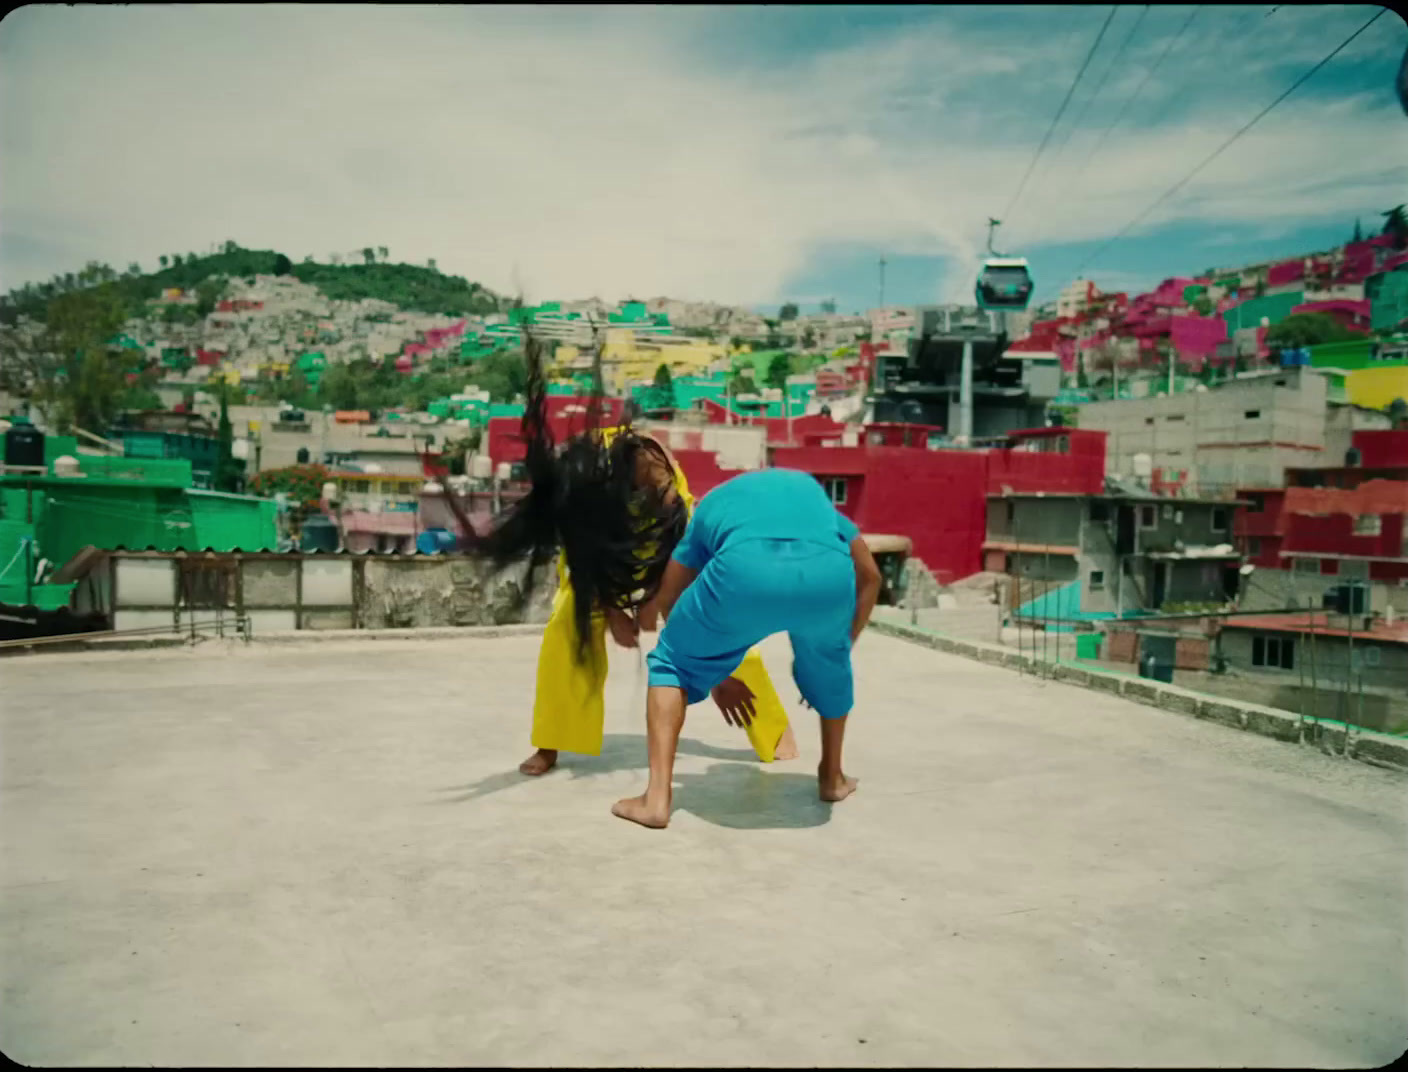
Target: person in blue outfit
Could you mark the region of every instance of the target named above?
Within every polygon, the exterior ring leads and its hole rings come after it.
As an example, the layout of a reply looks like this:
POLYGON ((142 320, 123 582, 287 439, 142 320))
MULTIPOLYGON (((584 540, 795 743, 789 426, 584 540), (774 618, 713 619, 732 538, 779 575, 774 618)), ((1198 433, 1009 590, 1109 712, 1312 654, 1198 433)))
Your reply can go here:
POLYGON ((881 573, 854 524, 837 511, 815 478, 803 472, 772 469, 744 473, 704 495, 667 564, 647 614, 660 614, 666 622, 648 662, 647 729, 650 776, 645 794, 616 803, 613 814, 648 827, 665 828, 670 815, 673 766, 687 705, 701 701, 726 680, 750 648, 772 634, 788 633, 794 653, 793 676, 805 702, 820 715, 822 755, 818 771, 820 797, 838 802, 855 790, 857 782, 842 771, 842 741, 854 695, 850 649, 869 619, 879 593, 881 573))

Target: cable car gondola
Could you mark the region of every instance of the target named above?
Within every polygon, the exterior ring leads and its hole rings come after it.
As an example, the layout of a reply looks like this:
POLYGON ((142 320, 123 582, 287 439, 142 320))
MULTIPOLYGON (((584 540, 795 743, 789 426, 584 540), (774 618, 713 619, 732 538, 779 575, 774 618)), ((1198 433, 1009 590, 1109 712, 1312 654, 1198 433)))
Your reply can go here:
POLYGON ((986 259, 975 288, 976 301, 980 309, 994 311, 1021 311, 1027 308, 1031 300, 1033 285, 1026 258, 994 256, 986 259))

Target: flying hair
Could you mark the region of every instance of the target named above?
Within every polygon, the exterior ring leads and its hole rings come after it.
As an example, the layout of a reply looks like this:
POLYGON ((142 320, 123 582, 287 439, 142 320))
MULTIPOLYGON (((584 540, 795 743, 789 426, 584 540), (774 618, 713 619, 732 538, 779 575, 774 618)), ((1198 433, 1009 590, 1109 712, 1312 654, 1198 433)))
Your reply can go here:
POLYGON ((599 345, 596 352, 583 432, 557 445, 547 417, 547 383, 543 342, 525 330, 526 407, 519 429, 527 450, 524 462, 529 488, 523 497, 493 518, 483 533, 477 530, 448 486, 443 492, 460 526, 464 554, 490 561, 496 571, 527 559, 527 570, 518 595, 518 607, 525 606, 536 585, 540 569, 561 552, 573 591, 578 660, 585 659, 590 644, 592 615, 611 608, 633 613, 654 594, 675 546, 683 534, 689 518, 682 499, 654 486, 639 487, 636 475, 640 452, 658 450, 626 422, 614 435, 603 434, 604 395, 599 345))

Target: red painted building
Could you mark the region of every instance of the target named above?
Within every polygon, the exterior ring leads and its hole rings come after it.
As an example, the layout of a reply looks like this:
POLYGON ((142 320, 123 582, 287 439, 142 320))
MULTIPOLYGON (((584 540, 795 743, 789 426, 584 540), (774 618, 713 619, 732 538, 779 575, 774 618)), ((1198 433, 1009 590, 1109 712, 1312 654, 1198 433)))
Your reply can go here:
POLYGON ((1366 563, 1355 569, 1371 581, 1396 584, 1408 579, 1408 430, 1378 430, 1354 432, 1352 442, 1359 455, 1360 465, 1286 470, 1287 487, 1239 490, 1236 497, 1250 503, 1238 510, 1233 531, 1250 563, 1268 568, 1289 569, 1332 577, 1346 572, 1346 563, 1366 563))
MULTIPOLYGON (((1105 432, 1048 427, 1011 433, 1006 447, 980 450, 928 450, 929 427, 888 424, 867 425, 855 446, 843 445, 844 425, 816 415, 794 419, 790 447, 784 418, 745 418, 735 422, 766 427, 769 465, 809 472, 822 483, 839 509, 866 533, 906 536, 913 542, 914 552, 943 583, 959 579, 981 569, 981 546, 986 534, 987 495, 1005 492, 1099 494, 1104 488, 1105 432)), ((693 441, 689 430, 681 429, 672 450, 696 498, 743 471, 721 468, 716 453, 693 441)), ((521 461, 527 451, 520 437, 520 417, 496 417, 489 420, 487 450, 494 463, 521 461)), ((548 421, 558 442, 585 428, 584 402, 568 396, 551 396, 548 401, 548 421)), ((622 402, 612 399, 604 421, 620 420, 622 402)))
POLYGON ((1046 491, 1098 495, 1104 488, 1105 433, 1072 429, 1045 428, 1010 433, 1010 447, 986 450, 927 450, 927 436, 915 436, 910 447, 871 444, 868 428, 865 444, 852 447, 834 446, 777 447, 769 451, 771 465, 805 471, 818 478, 840 510, 867 533, 906 536, 913 542, 915 555, 944 583, 967 576, 981 569, 981 548, 986 532, 987 494, 1046 491))
MULTIPOLYGON (((526 445, 521 436, 521 416, 489 418, 487 429, 487 453, 495 464, 520 462, 526 455, 526 445)), ((546 413, 548 425, 556 442, 561 443, 586 429, 586 401, 578 397, 553 395, 546 399, 546 413)), ((620 421, 624 408, 624 400, 617 398, 603 400, 602 424, 612 425, 620 421)))

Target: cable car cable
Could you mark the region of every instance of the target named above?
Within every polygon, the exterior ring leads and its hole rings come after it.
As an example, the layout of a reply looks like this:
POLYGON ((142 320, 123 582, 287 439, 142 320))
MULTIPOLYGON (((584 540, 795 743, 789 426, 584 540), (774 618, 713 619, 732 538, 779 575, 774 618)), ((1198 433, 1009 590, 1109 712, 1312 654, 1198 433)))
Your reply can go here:
POLYGON ((1223 143, 1183 178, 1164 193, 1091 256, 1086 258, 1076 270, 1075 274, 1079 276, 1083 270, 1142 221, 1157 208, 1181 189, 1209 164, 1310 78, 1326 65, 1383 15, 1389 9, 1381 8, 1377 13, 1254 117, 1223 143))
POLYGON ((1145 4, 1127 35, 1116 50, 1114 58, 1101 77, 1093 93, 1086 101, 1055 153, 1057 159, 1070 142, 1094 102, 1098 97, 1145 18, 1148 14, 1152 5, 1145 4))
POLYGON ((1055 129, 1069 104, 1072 97, 1112 21, 1119 5, 1113 5, 1095 41, 1079 70, 1061 105, 1052 121, 1016 191, 1001 216, 1005 220, 1009 215, 1021 196, 1032 173, 1046 148, 1055 129))
POLYGON ((1099 150, 1112 132, 1123 120, 1131 107, 1189 27, 1203 5, 1196 5, 1178 31, 1169 41, 1163 52, 1146 73, 1143 79, 1132 95, 1128 98, 1115 119, 1103 132, 1077 174, 1073 183, 1078 182, 1099 150))

